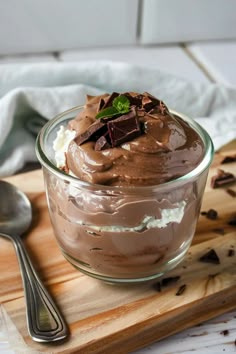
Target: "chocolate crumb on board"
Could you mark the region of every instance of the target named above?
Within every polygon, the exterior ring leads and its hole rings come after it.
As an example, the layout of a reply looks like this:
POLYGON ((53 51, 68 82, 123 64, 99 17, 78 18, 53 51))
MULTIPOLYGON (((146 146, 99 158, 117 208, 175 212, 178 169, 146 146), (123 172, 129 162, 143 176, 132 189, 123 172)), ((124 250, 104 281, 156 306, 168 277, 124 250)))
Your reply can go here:
POLYGON ((206 211, 202 211, 201 214, 201 215, 205 216, 209 219, 213 220, 217 219, 218 215, 217 211, 213 209, 209 209, 206 213, 206 211))
POLYGON ((236 191, 235 191, 232 189, 228 189, 230 188, 226 189, 226 192, 232 197, 236 197, 236 191))
POLYGON ((212 249, 205 254, 199 258, 200 263, 201 262, 215 264, 220 264, 220 260, 217 254, 214 249, 212 249))
POLYGON ((212 229, 212 231, 220 235, 224 235, 225 234, 225 230, 222 228, 216 228, 212 229))
POLYGON ((178 296, 182 295, 185 291, 186 289, 186 284, 182 284, 184 285, 181 285, 175 295, 178 296))
POLYGON ((229 335, 229 330, 224 330, 219 333, 225 336, 229 335))
POLYGON ((214 189, 228 184, 232 183, 236 181, 236 178, 234 174, 229 172, 225 172, 224 170, 220 169, 218 169, 216 175, 212 176, 211 181, 211 187, 214 189))
POLYGON ((180 276, 172 276, 174 277, 170 277, 164 278, 160 281, 156 283, 153 285, 155 290, 157 290, 159 292, 161 292, 162 288, 162 287, 166 287, 175 283, 180 279, 180 276))
POLYGON ((235 255, 235 251, 233 249, 229 249, 228 251, 228 255, 226 256, 231 257, 235 255))
POLYGON ((236 216, 234 216, 229 220, 228 225, 235 226, 236 226, 236 216))
POLYGON ((236 154, 234 155, 225 156, 221 162, 221 164, 231 163, 236 162, 236 154))

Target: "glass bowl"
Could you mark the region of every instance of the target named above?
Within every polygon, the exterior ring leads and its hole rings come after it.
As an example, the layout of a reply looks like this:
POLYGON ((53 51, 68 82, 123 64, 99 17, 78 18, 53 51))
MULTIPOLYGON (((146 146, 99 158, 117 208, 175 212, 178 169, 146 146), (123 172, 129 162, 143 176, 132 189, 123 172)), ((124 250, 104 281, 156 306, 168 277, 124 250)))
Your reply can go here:
POLYGON ((155 279, 171 269, 181 262, 190 246, 196 227, 209 168, 213 157, 213 145, 211 139, 205 130, 191 119, 174 111, 170 111, 187 122, 191 127, 197 131, 203 141, 205 149, 204 157, 199 165, 189 173, 172 181, 158 185, 141 187, 126 187, 97 185, 84 182, 64 172, 56 167, 53 145, 58 129, 62 126, 67 126, 68 121, 74 118, 83 107, 79 106, 71 109, 57 116, 46 124, 38 135, 36 143, 36 154, 43 168, 48 206, 51 220, 57 242, 65 258, 74 266, 82 272, 88 275, 108 282, 121 283, 141 282, 155 279))

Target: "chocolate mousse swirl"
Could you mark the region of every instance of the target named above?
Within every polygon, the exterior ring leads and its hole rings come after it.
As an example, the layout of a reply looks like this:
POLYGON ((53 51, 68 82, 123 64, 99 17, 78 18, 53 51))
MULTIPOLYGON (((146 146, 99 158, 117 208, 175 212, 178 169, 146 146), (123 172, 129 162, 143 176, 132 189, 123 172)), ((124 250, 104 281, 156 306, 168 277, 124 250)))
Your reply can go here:
POLYGON ((160 184, 184 175, 194 169, 203 158, 204 148, 203 142, 195 130, 179 117, 171 114, 164 103, 148 93, 141 94, 130 92, 122 94, 114 93, 110 95, 106 94, 99 96, 88 96, 84 108, 75 119, 70 121, 68 128, 76 131, 76 137, 70 142, 66 156, 66 164, 70 172, 82 180, 95 184, 121 186, 137 185, 139 186, 160 184))

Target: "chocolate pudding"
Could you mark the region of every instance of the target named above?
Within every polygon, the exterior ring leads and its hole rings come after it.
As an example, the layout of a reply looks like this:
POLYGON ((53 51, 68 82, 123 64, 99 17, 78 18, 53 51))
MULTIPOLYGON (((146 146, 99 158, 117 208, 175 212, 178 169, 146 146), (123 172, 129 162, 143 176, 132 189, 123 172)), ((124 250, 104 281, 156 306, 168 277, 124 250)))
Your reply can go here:
POLYGON ((51 218, 57 240, 65 257, 75 266, 87 274, 101 279, 116 282, 125 282, 149 280, 161 275, 178 264, 183 258, 190 245, 195 229, 212 154, 212 147, 210 139, 206 132, 191 120, 176 113, 172 113, 163 102, 148 93, 141 94, 131 92, 122 94, 116 93, 93 97, 89 96, 84 107, 77 110, 74 118, 59 119, 53 126, 54 132, 54 155, 51 159, 56 173, 52 173, 48 168, 44 169, 51 218))
POLYGON ((119 96, 115 94, 92 97, 87 97, 87 102, 84 108, 75 119, 68 123, 68 129, 74 133, 74 137, 66 150, 64 163, 59 162, 58 167, 65 169, 82 180, 90 183, 115 186, 132 186, 157 185, 177 178, 186 174, 195 168, 202 159, 204 152, 203 142, 195 130, 180 118, 171 114, 165 104, 161 101, 146 93, 140 94, 130 92, 119 96), (128 101, 128 112, 106 117, 112 107, 112 102, 119 97, 125 97, 128 101))

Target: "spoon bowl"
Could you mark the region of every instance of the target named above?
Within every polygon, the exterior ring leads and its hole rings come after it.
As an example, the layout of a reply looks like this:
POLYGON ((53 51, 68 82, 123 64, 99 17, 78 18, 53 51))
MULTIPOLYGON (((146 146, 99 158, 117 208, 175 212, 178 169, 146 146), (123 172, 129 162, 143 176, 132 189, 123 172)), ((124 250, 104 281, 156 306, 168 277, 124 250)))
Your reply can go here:
POLYGON ((2 233, 14 235, 21 235, 27 231, 31 224, 32 220, 32 211, 31 204, 29 200, 24 193, 11 184, 4 181, 0 181, 0 232, 2 233))
POLYGON ((32 339, 38 342, 53 342, 64 339, 68 336, 68 328, 63 318, 51 297, 39 277, 30 260, 20 236, 26 232, 31 225, 32 217, 32 210, 30 201, 24 193, 9 183, 4 181, 0 181, 0 236, 11 240, 14 244, 20 267, 26 301, 26 315, 28 330, 32 339))

